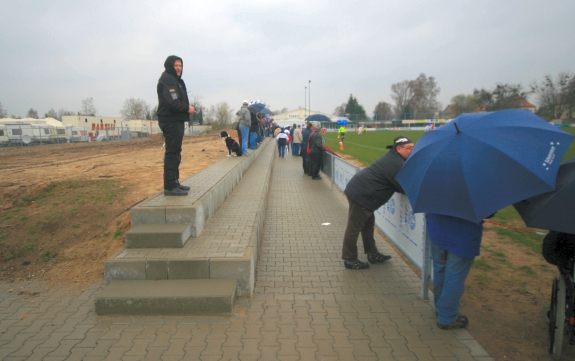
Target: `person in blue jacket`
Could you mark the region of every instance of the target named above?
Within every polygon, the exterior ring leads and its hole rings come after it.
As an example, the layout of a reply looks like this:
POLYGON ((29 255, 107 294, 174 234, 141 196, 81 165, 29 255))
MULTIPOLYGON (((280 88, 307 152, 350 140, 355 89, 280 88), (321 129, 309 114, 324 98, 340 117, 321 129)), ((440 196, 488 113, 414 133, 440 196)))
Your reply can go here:
POLYGON ((440 214, 426 214, 427 229, 431 243, 431 251, 433 266, 434 301, 438 319, 438 328, 445 330, 467 327, 468 323, 467 317, 459 313, 461 299, 464 292, 464 283, 474 262, 475 257, 480 254, 480 248, 483 232, 483 222, 476 223, 468 220, 440 214))

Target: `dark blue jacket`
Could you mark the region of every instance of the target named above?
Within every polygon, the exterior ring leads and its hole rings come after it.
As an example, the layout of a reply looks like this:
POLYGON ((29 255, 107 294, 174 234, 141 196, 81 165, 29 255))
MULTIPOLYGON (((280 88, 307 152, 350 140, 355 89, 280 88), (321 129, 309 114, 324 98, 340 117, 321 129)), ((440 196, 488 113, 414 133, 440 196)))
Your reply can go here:
POLYGON ((426 221, 428 233, 431 241, 443 249, 461 257, 472 258, 480 255, 480 247, 483 231, 483 222, 477 223, 467 220, 450 216, 435 214, 426 214, 426 221))

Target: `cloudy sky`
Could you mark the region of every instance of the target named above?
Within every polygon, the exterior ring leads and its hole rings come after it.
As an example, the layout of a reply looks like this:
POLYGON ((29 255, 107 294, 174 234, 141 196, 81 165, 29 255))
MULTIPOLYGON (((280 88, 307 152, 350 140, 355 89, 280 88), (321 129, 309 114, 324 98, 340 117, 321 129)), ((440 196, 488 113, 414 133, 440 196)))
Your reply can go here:
POLYGON ((35 108, 41 116, 51 108, 79 111, 82 99, 92 97, 100 116, 118 116, 126 98, 141 98, 154 107, 158 101, 155 89, 166 56, 174 54, 184 59, 183 78, 192 94, 205 105, 225 102, 237 109, 243 100, 262 99, 273 109, 304 107, 305 87, 311 79, 311 109, 330 113, 353 93, 371 116, 378 101, 391 102, 391 84, 414 79, 421 73, 435 77, 440 89, 439 100, 445 107, 453 96, 483 87, 491 90, 498 82, 527 85, 549 74, 555 75, 561 71, 575 72, 575 42, 574 1, 490 0, 387 1, 267 0, 227 1, 181 0, 162 1, 144 0, 81 0, 0 0, 2 16, 0 36, 0 102, 9 114, 24 116, 29 108, 35 108))

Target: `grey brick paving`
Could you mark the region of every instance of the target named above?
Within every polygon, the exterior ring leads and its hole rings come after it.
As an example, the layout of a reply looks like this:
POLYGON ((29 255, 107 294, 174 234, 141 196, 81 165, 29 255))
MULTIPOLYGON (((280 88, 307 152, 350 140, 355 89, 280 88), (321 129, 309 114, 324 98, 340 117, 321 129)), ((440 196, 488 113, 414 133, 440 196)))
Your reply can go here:
MULTIPOLYGON (((328 180, 314 181, 303 175, 300 158, 289 154, 283 159, 275 157, 255 292, 252 298, 237 299, 234 317, 228 318, 152 317, 96 317, 94 309, 93 295, 105 285, 100 281, 82 292, 73 288, 55 287, 48 290, 40 283, 0 284, 0 360, 243 360, 455 360, 488 361, 492 359, 485 351, 465 330, 441 331, 435 325, 436 319, 431 305, 419 298, 419 280, 383 239, 377 238, 379 250, 394 256, 389 262, 360 271, 345 270, 340 259, 341 245, 347 211, 347 202, 339 192, 331 189, 328 180), (18 296, 21 287, 28 292, 18 296)), ((233 226, 239 221, 230 219, 228 231, 233 236, 233 226)))

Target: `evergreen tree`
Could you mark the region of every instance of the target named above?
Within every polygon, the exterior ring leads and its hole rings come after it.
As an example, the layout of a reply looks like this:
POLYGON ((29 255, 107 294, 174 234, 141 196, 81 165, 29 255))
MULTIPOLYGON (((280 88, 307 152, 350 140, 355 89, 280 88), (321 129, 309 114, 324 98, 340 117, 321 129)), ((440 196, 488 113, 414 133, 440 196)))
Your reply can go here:
POLYGON ((365 110, 363 106, 359 104, 358 100, 351 93, 350 96, 347 102, 345 109, 345 114, 349 114, 351 122, 352 121, 366 120, 366 114, 365 110))

